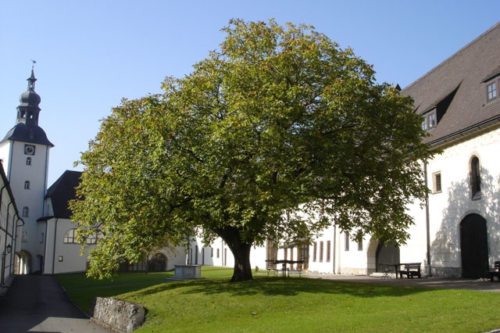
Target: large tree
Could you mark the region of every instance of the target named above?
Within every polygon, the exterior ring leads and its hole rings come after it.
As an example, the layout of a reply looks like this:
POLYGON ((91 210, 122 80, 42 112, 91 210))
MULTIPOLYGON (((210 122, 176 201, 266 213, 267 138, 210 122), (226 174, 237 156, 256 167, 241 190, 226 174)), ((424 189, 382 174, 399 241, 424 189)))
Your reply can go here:
POLYGON ((208 57, 195 65, 192 73, 180 79, 168 78, 163 85, 164 93, 135 100, 124 100, 102 123, 100 131, 81 158, 84 170, 78 193, 81 199, 72 203, 73 219, 80 224, 81 240, 98 231, 102 236, 91 256, 90 275, 105 276, 117 268, 120 260, 137 261, 143 252, 167 243, 178 243, 197 230, 202 230, 206 239, 219 235, 228 245, 236 259, 232 281, 252 279, 249 257, 251 246, 269 239, 304 237, 334 223, 344 230, 402 243, 407 237, 406 229, 413 221, 404 209, 410 201, 424 197, 426 190, 422 178, 420 161, 430 157, 429 149, 422 142, 421 118, 413 112, 412 101, 387 84, 376 84, 373 69, 349 49, 342 49, 327 37, 308 26, 280 25, 273 21, 249 23, 233 19, 225 30, 226 37, 219 50, 211 52, 208 57))

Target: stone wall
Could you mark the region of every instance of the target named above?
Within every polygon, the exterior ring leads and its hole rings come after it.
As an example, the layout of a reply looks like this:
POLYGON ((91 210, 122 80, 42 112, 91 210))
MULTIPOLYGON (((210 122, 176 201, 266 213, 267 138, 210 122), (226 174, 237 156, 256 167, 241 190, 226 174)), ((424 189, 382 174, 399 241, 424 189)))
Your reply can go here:
POLYGON ((103 326, 110 328, 115 331, 118 332, 128 333, 141 326, 145 319, 145 310, 143 306, 111 298, 105 298, 97 297, 92 320, 103 326))

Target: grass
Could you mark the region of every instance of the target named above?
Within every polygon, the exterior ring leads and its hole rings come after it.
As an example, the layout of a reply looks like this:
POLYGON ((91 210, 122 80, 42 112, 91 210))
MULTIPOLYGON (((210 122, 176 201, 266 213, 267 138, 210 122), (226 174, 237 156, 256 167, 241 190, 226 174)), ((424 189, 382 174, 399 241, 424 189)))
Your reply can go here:
POLYGON ((148 311, 146 324, 135 332, 337 332, 482 332, 500 327, 500 294, 463 290, 436 290, 417 288, 407 288, 299 278, 268 278, 259 274, 254 281, 235 283, 228 282, 232 270, 216 268, 204 268, 202 275, 204 279, 193 281, 164 282, 165 273, 135 274, 120 275, 113 282, 84 280, 81 275, 62 275, 58 277, 76 303, 87 307, 91 295, 107 296, 118 295, 122 299, 145 305, 148 311))

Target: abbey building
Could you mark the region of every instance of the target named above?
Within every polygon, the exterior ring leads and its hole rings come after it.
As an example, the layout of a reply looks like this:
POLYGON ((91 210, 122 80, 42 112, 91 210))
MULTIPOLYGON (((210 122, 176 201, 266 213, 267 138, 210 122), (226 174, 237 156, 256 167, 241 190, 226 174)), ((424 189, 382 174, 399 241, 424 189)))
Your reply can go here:
MULTIPOLYGON (((500 24, 497 24, 400 92, 414 99, 415 112, 422 116, 422 127, 430 134, 424 139, 437 153, 432 160, 422 161, 422 170, 430 191, 427 199, 423 204, 415 203, 406 207, 416 223, 409 230, 410 238, 406 244, 399 246, 386 242, 382 242, 367 235, 360 241, 356 241, 334 225, 314 237, 311 241, 298 244, 277 244, 269 242, 264 246, 252 248, 251 265, 261 269, 270 268, 269 263, 279 259, 300 261, 289 268, 296 270, 332 274, 369 274, 390 272, 398 263, 414 263, 422 265, 422 275, 479 278, 500 258, 500 24)), ((67 202, 75 197, 75 190, 80 178, 80 172, 66 171, 53 185, 46 184, 50 149, 54 147, 39 124, 40 98, 35 91, 36 78, 33 71, 28 79, 27 91, 21 94, 16 123, 0 143, 0 157, 2 161, 0 219, 0 250, 2 254, 2 281, 13 272, 21 274, 38 272, 46 274, 81 271, 86 270, 87 256, 80 256, 80 248, 75 239, 75 225, 71 220, 67 202)), ((144 258, 144 262, 132 265, 124 264, 123 270, 166 270, 183 263, 232 267, 234 260, 228 246, 220 238, 208 245, 194 237, 187 252, 182 248, 163 249, 144 258)), ((91 248, 98 239, 88 239, 88 244, 91 248)))

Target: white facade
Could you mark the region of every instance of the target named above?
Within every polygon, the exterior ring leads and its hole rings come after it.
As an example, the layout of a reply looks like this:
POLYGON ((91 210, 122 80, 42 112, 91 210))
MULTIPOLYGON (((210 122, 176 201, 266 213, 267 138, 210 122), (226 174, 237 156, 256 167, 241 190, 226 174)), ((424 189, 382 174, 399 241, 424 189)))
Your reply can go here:
POLYGON ((15 270, 14 268, 15 262, 14 258, 15 254, 19 249, 19 244, 17 241, 17 233, 22 222, 20 221, 18 212, 15 201, 13 196, 6 176, 3 169, 3 163, 0 163, 0 288, 2 288, 10 283, 15 270))
POLYGON ((39 227, 37 220, 39 217, 44 216, 44 198, 46 190, 48 167, 49 146, 43 145, 9 140, 2 143, 0 147, 0 157, 6 161, 6 173, 10 183, 17 204, 19 209, 19 213, 24 221, 24 225, 19 229, 20 237, 20 245, 19 258, 22 266, 28 265, 28 272, 34 272, 41 271, 43 264, 43 250, 42 246, 44 237, 43 231, 39 227), (27 145, 34 148, 33 154, 26 154, 25 149, 27 145))

